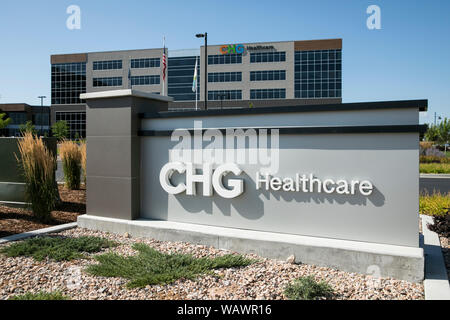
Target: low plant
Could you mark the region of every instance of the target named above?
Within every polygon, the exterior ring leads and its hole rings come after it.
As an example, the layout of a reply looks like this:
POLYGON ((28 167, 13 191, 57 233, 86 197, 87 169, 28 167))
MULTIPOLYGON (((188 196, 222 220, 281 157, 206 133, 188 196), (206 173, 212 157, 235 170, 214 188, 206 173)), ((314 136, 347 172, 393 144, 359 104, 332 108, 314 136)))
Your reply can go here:
POLYGON ((333 291, 330 285, 324 281, 318 282, 311 276, 306 277, 302 277, 295 280, 291 283, 285 288, 284 293, 286 297, 292 300, 311 300, 324 297, 328 297, 332 295, 333 291))
POLYGON ((420 163, 420 173, 439 174, 450 174, 450 163, 420 163))
POLYGON ((6 247, 2 248, 0 252, 9 257, 15 257, 22 256, 33 257, 36 261, 41 261, 47 258, 59 261, 68 261, 85 257, 82 253, 92 253, 99 252, 101 249, 111 247, 116 245, 114 242, 103 238, 87 236, 75 238, 55 237, 40 237, 28 239, 18 242, 13 243, 6 247))
POLYGON ((442 194, 438 192, 433 192, 433 194, 424 193, 420 195, 419 200, 419 210, 420 214, 435 216, 442 216, 446 214, 450 208, 450 192, 447 194, 442 194))
POLYGON ((44 223, 51 221, 51 211, 54 207, 58 198, 58 191, 55 179, 56 160, 54 156, 44 144, 42 138, 37 137, 29 132, 25 132, 23 138, 18 140, 18 147, 20 155, 15 155, 24 178, 25 182, 25 192, 26 198, 32 210, 34 216, 40 221, 44 223))
POLYGON ((123 256, 113 253, 107 253, 94 257, 100 264, 91 265, 87 268, 87 272, 97 276, 114 277, 122 277, 130 280, 127 284, 128 288, 140 287, 157 284, 168 284, 182 278, 187 279, 192 279, 201 274, 211 273, 213 269, 247 266, 254 261, 239 255, 232 255, 230 254, 214 258, 194 258, 193 256, 185 254, 164 254, 144 244, 134 244, 133 248, 139 252, 134 256, 123 256))
POLYGON ((79 146, 75 142, 68 140, 64 140, 60 145, 60 155, 62 160, 65 183, 66 187, 71 190, 76 190, 80 188, 81 168, 81 163, 82 155, 79 146))
POLYGON ((445 214, 433 216, 433 224, 428 224, 427 226, 430 230, 435 232, 439 234, 440 236, 448 238, 450 237, 450 208, 445 214))
POLYGON ((32 293, 28 292, 22 295, 17 295, 10 298, 8 299, 11 300, 70 300, 70 298, 64 295, 60 292, 59 291, 49 292, 45 292, 41 291, 37 293, 32 293))
POLYGON ((420 163, 445 163, 450 164, 450 158, 446 156, 440 157, 441 156, 424 155, 419 158, 420 163))

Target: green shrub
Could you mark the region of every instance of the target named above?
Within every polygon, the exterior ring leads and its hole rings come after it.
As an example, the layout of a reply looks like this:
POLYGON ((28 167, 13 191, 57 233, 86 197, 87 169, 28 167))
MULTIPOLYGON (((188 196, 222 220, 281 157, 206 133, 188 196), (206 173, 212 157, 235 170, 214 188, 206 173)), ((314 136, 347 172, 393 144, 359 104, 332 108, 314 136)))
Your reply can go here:
POLYGON ((62 159, 65 182, 66 187, 71 190, 75 190, 80 188, 81 170, 81 165, 82 155, 79 146, 75 142, 68 140, 64 140, 60 145, 60 154, 62 159))
POLYGON ((435 192, 431 195, 428 195, 427 193, 420 195, 419 202, 419 210, 420 214, 435 216, 441 216, 445 215, 450 208, 450 193, 446 194, 442 194, 435 192))
POLYGON ((420 166, 420 173, 443 174, 450 174, 450 163, 421 163, 420 166))
POLYGON ((61 120, 56 122, 52 125, 52 132, 53 136, 57 138, 59 142, 67 138, 69 133, 69 127, 66 121, 61 120))
POLYGON ((421 157, 420 155, 420 163, 443 163, 450 164, 450 158, 448 157, 443 157, 433 156, 429 155, 429 156, 422 155, 421 157))
POLYGON ((106 239, 95 237, 84 236, 77 238, 49 237, 37 237, 14 243, 0 250, 0 252, 10 257, 26 256, 31 257, 39 261, 48 258, 58 261, 67 261, 84 257, 83 252, 88 253, 92 253, 99 252, 101 249, 111 247, 115 245, 115 243, 106 239))
POLYGON ((201 274, 210 273, 212 269, 246 266, 252 263, 253 261, 242 256, 230 254, 214 258, 195 258, 190 255, 180 254, 164 254, 144 244, 134 244, 133 248, 138 251, 138 255, 134 256, 123 256, 113 253, 107 253, 94 257, 100 264, 91 265, 87 268, 87 272, 97 276, 112 277, 122 277, 130 280, 127 285, 130 288, 156 284, 168 284, 182 278, 187 279, 192 279, 201 274))
POLYGON ((333 291, 330 285, 323 281, 318 282, 311 276, 306 277, 302 277, 295 280, 285 288, 284 293, 286 297, 292 300, 311 300, 323 297, 328 297, 332 295, 333 291))
POLYGON ((11 300, 70 300, 70 298, 64 295, 58 291, 53 292, 49 292, 49 293, 41 291, 42 292, 34 293, 26 293, 22 295, 17 295, 10 298, 8 299, 11 300))
POLYGON ((25 132, 24 137, 18 140, 18 145, 20 156, 15 155, 25 180, 25 193, 27 201, 29 202, 34 216, 40 221, 44 223, 51 221, 51 211, 54 207, 58 198, 58 191, 55 179, 56 160, 53 154, 45 146, 42 139, 34 136, 29 132, 25 132))

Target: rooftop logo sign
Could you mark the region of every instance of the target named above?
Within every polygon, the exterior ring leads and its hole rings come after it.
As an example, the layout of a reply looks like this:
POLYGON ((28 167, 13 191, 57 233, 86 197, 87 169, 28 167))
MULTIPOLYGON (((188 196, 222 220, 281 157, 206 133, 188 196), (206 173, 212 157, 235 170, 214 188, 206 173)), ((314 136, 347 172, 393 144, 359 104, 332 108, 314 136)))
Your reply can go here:
POLYGON ((244 45, 242 44, 233 44, 231 45, 225 45, 220 47, 220 53, 223 54, 240 54, 244 53, 244 45))
POLYGON ((242 44, 231 44, 229 45, 225 45, 221 46, 219 50, 221 54, 243 54, 245 50, 250 51, 256 51, 271 50, 275 50, 275 47, 272 45, 264 45, 248 46, 246 47, 242 44))

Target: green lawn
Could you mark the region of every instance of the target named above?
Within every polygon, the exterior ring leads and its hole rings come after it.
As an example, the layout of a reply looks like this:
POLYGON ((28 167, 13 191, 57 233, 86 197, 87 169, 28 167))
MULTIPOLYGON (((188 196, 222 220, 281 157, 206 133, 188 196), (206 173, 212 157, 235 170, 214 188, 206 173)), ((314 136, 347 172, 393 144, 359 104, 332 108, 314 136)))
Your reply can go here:
POLYGON ((22 295, 17 295, 10 298, 8 299, 11 300, 70 300, 70 298, 64 295, 57 291, 53 292, 48 292, 30 293, 26 293, 22 295))

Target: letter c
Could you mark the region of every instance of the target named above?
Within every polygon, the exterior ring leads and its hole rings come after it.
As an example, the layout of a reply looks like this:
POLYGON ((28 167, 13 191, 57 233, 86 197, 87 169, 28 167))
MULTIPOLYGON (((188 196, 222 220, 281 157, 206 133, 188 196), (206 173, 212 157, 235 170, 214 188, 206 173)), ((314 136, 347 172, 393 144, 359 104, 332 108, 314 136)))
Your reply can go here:
POLYGON ((335 184, 335 182, 331 179, 326 179, 325 181, 324 179, 323 185, 323 189, 325 193, 333 193, 335 191, 335 187, 330 187, 332 188, 328 189, 328 184, 335 184))
POLYGON ((183 192, 186 190, 186 186, 183 182, 176 186, 173 186, 170 179, 173 174, 175 170, 180 173, 185 173, 186 169, 185 165, 181 162, 169 162, 163 166, 160 172, 160 183, 162 187, 167 193, 172 194, 178 194, 183 192))
POLYGON ((228 51, 228 46, 224 45, 225 46, 221 46, 220 49, 221 54, 226 54, 228 51))

